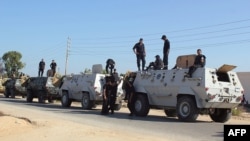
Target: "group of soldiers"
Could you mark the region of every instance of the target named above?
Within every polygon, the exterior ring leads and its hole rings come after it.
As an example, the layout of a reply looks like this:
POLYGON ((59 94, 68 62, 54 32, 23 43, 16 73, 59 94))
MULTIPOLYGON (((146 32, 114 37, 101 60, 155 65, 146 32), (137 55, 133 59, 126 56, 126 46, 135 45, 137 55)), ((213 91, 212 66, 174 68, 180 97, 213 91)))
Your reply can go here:
MULTIPOLYGON (((117 88, 121 81, 117 72, 116 73, 115 65, 115 61, 112 59, 108 59, 106 62, 106 72, 111 75, 109 75, 105 77, 105 80, 106 82, 103 87, 103 102, 101 114, 105 114, 103 115, 109 114, 109 112, 114 115, 116 97, 117 93, 117 88)), ((124 78, 124 82, 123 83, 122 88, 125 92, 125 99, 123 99, 127 101, 127 106, 130 112, 129 116, 133 116, 134 114, 134 108, 135 96, 133 82, 135 78, 136 74, 133 72, 127 72, 124 78)))
MULTIPOLYGON (((56 67, 57 65, 55 61, 53 59, 50 65, 51 70, 50 68, 47 72, 47 76, 49 77, 53 77, 55 75, 56 71, 56 67)), ((42 77, 45 69, 45 63, 43 58, 39 63, 38 72, 38 76, 41 77, 42 77)))
MULTIPOLYGON (((151 62, 149 66, 146 70, 150 68, 151 66, 154 69, 168 69, 168 57, 170 49, 170 44, 169 40, 168 40, 166 35, 162 35, 161 39, 164 41, 163 52, 163 61, 160 57, 160 55, 157 55, 155 56, 156 58, 155 62, 151 62)), ((136 55, 136 56, 138 71, 145 71, 145 69, 146 59, 145 61, 146 51, 145 46, 143 42, 143 38, 140 38, 138 42, 132 47, 133 51, 136 55), (141 64, 142 62, 142 66, 141 68, 141 64)))
MULTIPOLYGON (((111 114, 115 113, 114 112, 115 96, 116 98, 117 87, 120 82, 116 81, 114 76, 113 73, 116 73, 115 65, 115 61, 112 59, 108 59, 106 62, 106 72, 109 73, 109 68, 111 71, 110 70, 111 77, 106 79, 106 83, 103 88, 104 92, 103 97, 104 100, 102 113, 105 114, 109 113, 109 110, 111 110, 111 114), (107 104, 111 106, 108 108, 107 104)), ((135 92, 135 90, 133 84, 136 74, 132 72, 130 72, 125 75, 123 86, 122 88, 124 89, 126 94, 125 98, 128 102, 127 106, 130 111, 130 116, 133 116, 134 112, 135 92)), ((166 36, 167 35, 163 35, 161 39, 164 41, 163 52, 163 61, 158 54, 155 56, 156 60, 155 61, 150 63, 146 70, 150 69, 159 70, 164 69, 168 70, 168 57, 170 49, 170 43, 166 36)), ((140 38, 139 42, 134 45, 133 50, 136 55, 137 59, 137 63, 138 71, 141 71, 140 64, 141 60, 142 62, 142 71, 145 71, 144 66, 145 68, 145 59, 146 53, 142 38, 140 38)), ((197 55, 195 58, 194 64, 193 65, 189 67, 189 71, 185 77, 192 77, 193 72, 199 67, 204 67, 206 63, 206 56, 202 54, 202 53, 201 49, 197 49, 197 55)), ((177 66, 176 65, 173 69, 177 68, 177 66)))

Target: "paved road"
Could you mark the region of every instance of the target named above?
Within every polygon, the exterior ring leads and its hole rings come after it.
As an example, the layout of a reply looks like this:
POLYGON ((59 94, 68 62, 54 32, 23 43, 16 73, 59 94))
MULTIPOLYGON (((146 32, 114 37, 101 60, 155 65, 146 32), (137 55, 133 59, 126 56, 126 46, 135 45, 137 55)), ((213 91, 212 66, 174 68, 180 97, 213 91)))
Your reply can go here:
POLYGON ((138 132, 142 134, 153 134, 165 138, 178 141, 178 140, 207 141, 223 141, 223 123, 215 123, 210 120, 207 116, 202 116, 198 118, 197 122, 191 123, 180 122, 177 118, 167 118, 162 110, 150 110, 148 117, 129 117, 127 108, 123 107, 113 115, 104 115, 106 116, 100 114, 100 105, 96 109, 90 110, 85 110, 81 109, 80 103, 73 103, 72 107, 66 108, 61 107, 60 102, 58 102, 51 104, 47 103, 45 104, 41 104, 36 102, 30 103, 26 103, 25 99, 19 98, 13 99, 9 98, 5 98, 0 95, 0 111, 1 109, 1 104, 6 104, 20 108, 28 109, 33 111, 45 112, 51 116, 62 119, 71 121, 76 122, 80 124, 86 124, 94 126, 102 127, 103 126, 112 128, 115 130, 123 130, 134 131, 138 132))

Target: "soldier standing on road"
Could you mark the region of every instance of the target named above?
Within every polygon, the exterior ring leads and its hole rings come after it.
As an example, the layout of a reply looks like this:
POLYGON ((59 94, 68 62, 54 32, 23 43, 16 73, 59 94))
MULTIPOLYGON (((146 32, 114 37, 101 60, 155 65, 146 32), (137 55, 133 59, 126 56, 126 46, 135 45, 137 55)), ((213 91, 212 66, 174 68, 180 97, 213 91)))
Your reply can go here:
POLYGON ((145 63, 146 63, 145 58, 146 54, 145 47, 143 41, 143 40, 144 39, 140 38, 139 42, 134 45, 133 50, 136 55, 137 61, 138 72, 139 71, 141 71, 140 64, 141 61, 142 63, 142 71, 144 71, 145 63))
POLYGON ((170 48, 170 43, 166 36, 167 35, 163 35, 161 39, 164 40, 163 54, 163 58, 164 68, 162 69, 168 69, 168 59, 170 48))
POLYGON ((44 71, 45 67, 45 63, 43 59, 39 62, 39 69, 38 76, 41 77, 43 76, 44 71))
POLYGON ((109 110, 111 110, 111 114, 114 114, 115 106, 116 99, 117 93, 117 89, 119 82, 115 80, 115 77, 113 76, 111 76, 111 91, 109 97, 108 95, 109 99, 108 97, 109 101, 108 99, 109 106, 109 110))
POLYGON ((111 92, 111 81, 110 77, 105 77, 105 81, 107 82, 103 85, 103 102, 102 107, 101 114, 105 115, 108 114, 109 110, 108 105, 109 105, 108 101, 109 103, 108 99, 111 92))
POLYGON ((134 114, 134 105, 136 98, 135 92, 133 84, 135 77, 136 74, 135 73, 131 73, 130 72, 128 81, 125 81, 126 85, 126 90, 128 97, 128 101, 127 106, 130 112, 129 116, 133 116, 134 114))
POLYGON ((56 72, 56 67, 57 65, 55 61, 53 59, 50 65, 51 69, 53 72, 53 78, 56 72))

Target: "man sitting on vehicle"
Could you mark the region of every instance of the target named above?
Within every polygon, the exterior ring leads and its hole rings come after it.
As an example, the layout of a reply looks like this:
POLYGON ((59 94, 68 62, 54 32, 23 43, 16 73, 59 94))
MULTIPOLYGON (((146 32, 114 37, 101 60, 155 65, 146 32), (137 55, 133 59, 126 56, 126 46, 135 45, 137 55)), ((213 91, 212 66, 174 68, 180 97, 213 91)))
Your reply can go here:
POLYGON ((206 56, 202 54, 202 53, 201 49, 198 49, 197 52, 197 57, 196 55, 195 60, 193 66, 190 66, 189 69, 188 73, 185 77, 191 78, 193 73, 193 71, 194 73, 196 69, 200 67, 204 67, 206 62, 206 56))
POLYGON ((147 68, 146 70, 148 70, 148 69, 153 67, 154 70, 161 70, 164 66, 163 62, 159 55, 154 56, 156 57, 156 58, 155 62, 151 62, 147 68))

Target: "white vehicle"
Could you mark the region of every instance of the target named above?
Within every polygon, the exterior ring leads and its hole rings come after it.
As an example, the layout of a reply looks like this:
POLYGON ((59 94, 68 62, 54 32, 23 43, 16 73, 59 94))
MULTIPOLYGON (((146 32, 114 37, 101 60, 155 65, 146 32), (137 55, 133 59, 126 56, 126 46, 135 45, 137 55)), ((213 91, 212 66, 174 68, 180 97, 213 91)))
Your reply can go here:
POLYGON ((177 57, 177 68, 170 70, 150 70, 146 72, 136 72, 136 77, 133 84, 134 85, 137 98, 135 102, 135 115, 140 116, 147 116, 151 107, 152 108, 163 109, 166 115, 172 117, 177 116, 179 120, 191 122, 196 121, 199 114, 206 114, 210 115, 211 119, 216 122, 225 122, 229 120, 231 116, 231 110, 240 104, 243 96, 244 91, 236 72, 230 71, 237 66, 228 65, 224 65, 218 69, 210 68, 198 68, 193 74, 192 78, 185 77, 189 67, 193 64, 195 55, 186 55, 177 57))
MULTIPOLYGON (((70 107, 72 102, 73 101, 77 101, 81 102, 82 108, 85 109, 90 109, 94 108, 97 104, 101 104, 103 100, 102 94, 103 86, 105 83, 105 74, 101 74, 102 69, 102 65, 98 64, 97 65, 93 65, 92 69, 92 73, 77 74, 69 76, 65 76, 64 80, 63 78, 63 83, 59 90, 59 94, 61 97, 61 103, 63 107, 70 107)), ((115 106, 115 110, 119 110, 121 108, 122 104, 122 100, 124 99, 124 95, 125 95, 122 89, 122 85, 123 81, 122 79, 118 86, 117 93, 116 103, 115 106)))

